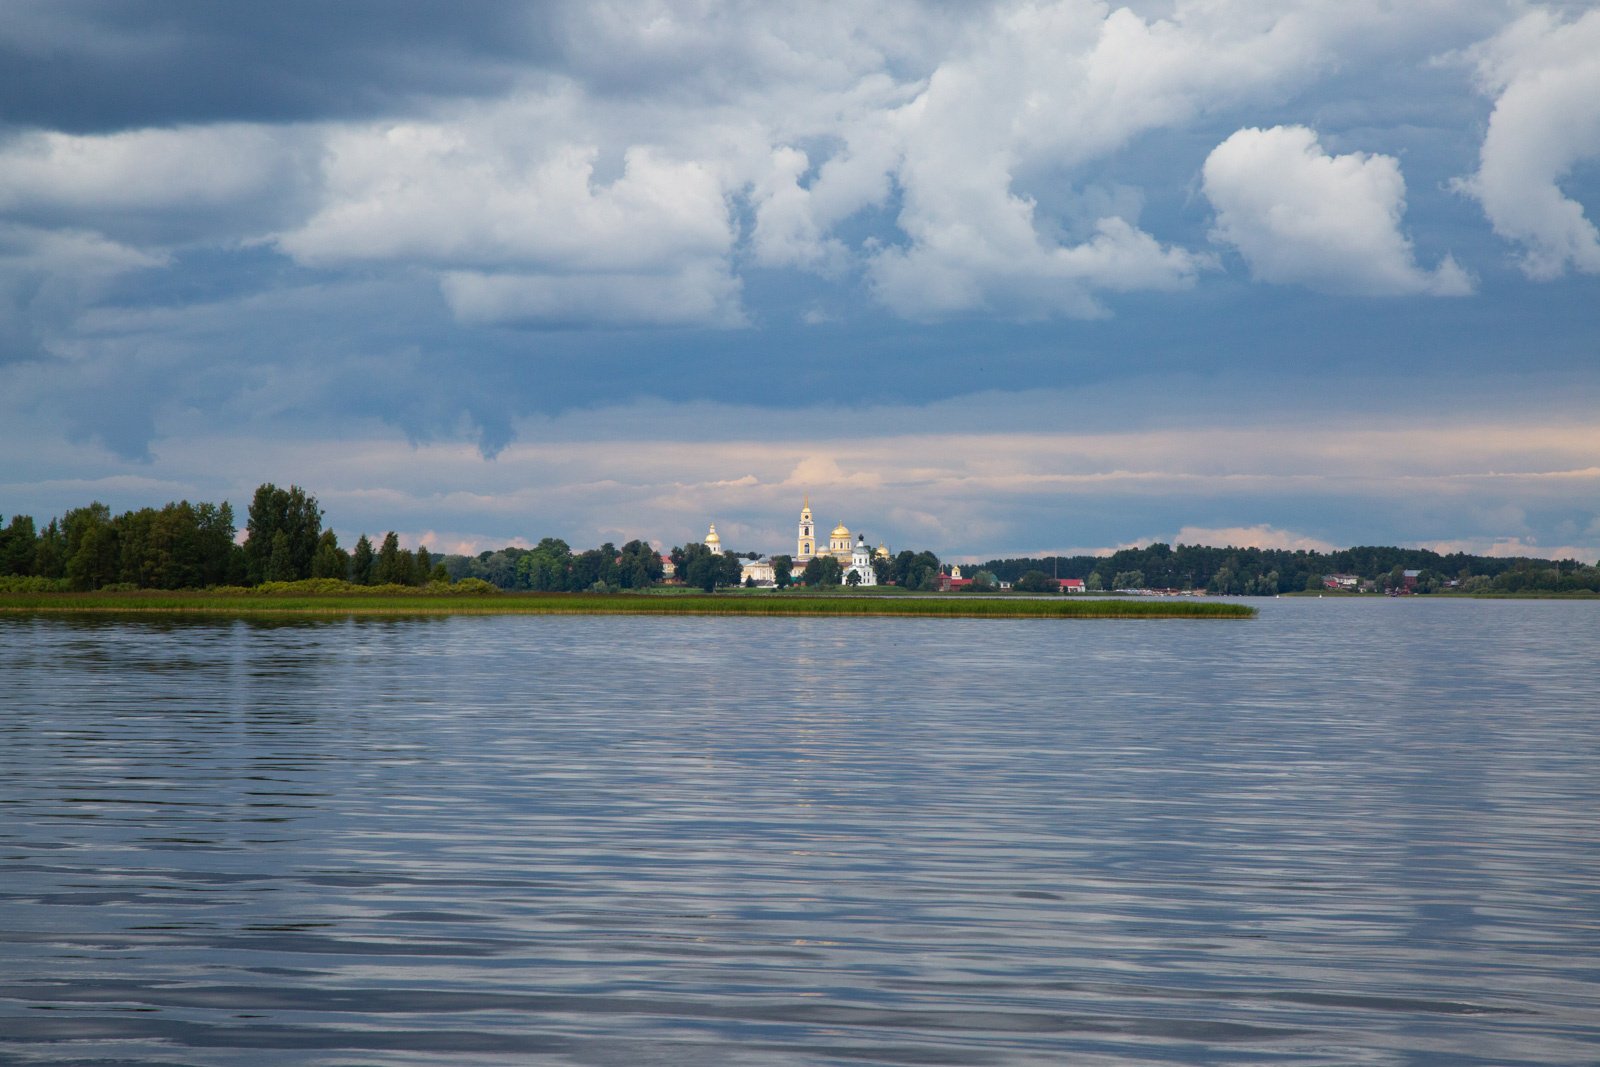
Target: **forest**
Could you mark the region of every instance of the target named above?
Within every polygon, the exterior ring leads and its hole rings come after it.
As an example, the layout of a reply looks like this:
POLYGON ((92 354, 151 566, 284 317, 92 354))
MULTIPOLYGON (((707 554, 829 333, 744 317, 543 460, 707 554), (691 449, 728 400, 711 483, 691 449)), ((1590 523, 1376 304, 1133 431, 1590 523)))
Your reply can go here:
POLYGON ((14 515, 0 532, 0 587, 25 590, 192 589, 331 577, 363 585, 417 586, 449 579, 424 547, 402 549, 396 534, 390 531, 376 548, 363 533, 350 552, 342 548, 333 532, 322 527, 323 514, 315 499, 296 486, 284 490, 269 482, 257 488, 247 513, 246 538, 239 544, 232 505, 182 501, 115 514, 99 501, 70 511, 39 528, 31 516, 14 515))
POLYGON ((1322 589, 1324 575, 1336 574, 1356 575, 1378 591, 1403 588, 1405 570, 1419 571, 1412 593, 1477 593, 1600 592, 1600 567, 1582 565, 1573 559, 1556 561, 1524 557, 1493 557, 1393 547, 1363 546, 1333 552, 1156 544, 1143 548, 1124 549, 1106 557, 1085 555, 990 560, 980 566, 1001 581, 1016 583, 1032 572, 1042 576, 1083 579, 1090 591, 1130 588, 1195 589, 1226 595, 1268 595, 1322 589))
MULTIPOLYGON (((31 516, 16 514, 0 530, 0 591, 170 590, 253 586, 310 579, 335 579, 362 586, 415 587, 477 579, 503 590, 554 592, 608 592, 649 587, 662 581, 665 569, 659 551, 642 540, 575 551, 560 538, 544 538, 533 548, 508 547, 472 555, 433 555, 422 545, 403 549, 395 532, 387 532, 376 546, 363 532, 348 551, 325 525, 318 501, 296 485, 285 489, 269 482, 258 487, 249 505, 242 543, 231 505, 182 501, 115 514, 99 501, 74 509, 40 527, 31 516)), ((669 557, 683 583, 709 591, 740 583, 739 553, 713 554, 701 543, 673 547, 669 557)), ((941 565, 931 553, 902 552, 895 560, 880 561, 880 579, 922 588, 931 584, 941 565)), ((774 560, 781 584, 838 585, 838 569, 814 568, 795 576, 788 556, 774 560)))
POLYGON ((323 513, 315 498, 296 485, 285 489, 268 482, 257 488, 246 515, 245 537, 240 543, 232 505, 182 501, 115 514, 100 502, 74 509, 40 527, 31 516, 16 514, 0 530, 0 589, 27 591, 167 590, 256 585, 310 579, 337 579, 364 586, 420 586, 480 577, 501 588, 561 591, 642 587, 660 580, 663 566, 654 548, 639 541, 573 553, 564 541, 547 537, 532 551, 510 548, 474 557, 435 557, 422 545, 404 549, 392 530, 376 546, 364 532, 347 551, 323 522, 323 513))
MULTIPOLYGON (((545 538, 532 548, 509 547, 477 554, 433 556, 425 546, 403 548, 392 530, 375 545, 364 532, 348 551, 325 525, 317 500, 299 487, 265 483, 253 494, 241 543, 231 504, 177 502, 115 514, 98 501, 69 511, 39 528, 31 516, 16 514, 0 529, 0 590, 193 589, 332 578, 364 586, 417 586, 477 579, 501 589, 555 592, 612 591, 650 587, 663 581, 661 553, 641 539, 577 551, 560 538, 545 538)), ((1155 544, 1109 555, 994 559, 977 568, 980 589, 1002 581, 1022 590, 1052 588, 1045 578, 1081 578, 1091 591, 1131 588, 1202 589, 1216 594, 1267 595, 1321 589, 1325 574, 1355 574, 1377 590, 1402 587, 1405 571, 1420 572, 1406 586, 1415 593, 1600 593, 1600 568, 1568 560, 1490 557, 1391 547, 1360 547, 1328 552, 1155 544)), ((740 582, 739 553, 711 554, 702 543, 674 547, 669 555, 680 582, 710 591, 740 582)), ((945 568, 932 552, 907 550, 873 562, 878 583, 909 589, 932 589, 945 568)), ((829 558, 819 556, 797 574, 791 556, 772 558, 779 585, 838 586, 840 567, 829 558)))

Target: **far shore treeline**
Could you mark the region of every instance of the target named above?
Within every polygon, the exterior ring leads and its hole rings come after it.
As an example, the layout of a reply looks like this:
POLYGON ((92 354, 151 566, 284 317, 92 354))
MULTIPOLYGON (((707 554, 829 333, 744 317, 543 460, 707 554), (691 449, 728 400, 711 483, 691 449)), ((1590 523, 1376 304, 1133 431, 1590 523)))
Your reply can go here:
MULTIPOLYGON (((509 547, 472 556, 431 554, 426 547, 403 548, 392 530, 375 546, 364 532, 348 551, 323 524, 323 514, 315 498, 296 485, 285 489, 268 482, 257 488, 247 512, 244 540, 239 544, 232 505, 183 501, 116 514, 99 501, 70 511, 40 527, 31 516, 16 514, 0 531, 0 591, 51 592, 138 589, 167 590, 257 586, 319 579, 347 582, 357 586, 412 587, 473 584, 507 590, 551 592, 607 592, 651 587, 663 581, 665 566, 656 548, 640 539, 576 552, 561 538, 544 538, 532 549, 509 547)), ((712 554, 703 543, 690 543, 670 550, 676 575, 687 585, 709 591, 740 583, 740 553, 712 554)), ((880 581, 914 589, 933 589, 942 569, 933 553, 904 551, 894 559, 876 561, 880 581)), ((831 558, 814 560, 798 575, 789 556, 773 558, 779 585, 839 586, 840 566, 831 558)))
MULTIPOLYGON (((432 555, 426 547, 403 548, 392 530, 375 546, 364 532, 348 551, 327 528, 317 501, 297 485, 284 489, 268 482, 257 489, 247 512, 244 539, 239 544, 232 505, 180 502, 113 515, 103 503, 90 503, 38 527, 32 517, 18 514, 0 529, 0 591, 168 590, 237 587, 320 579, 370 586, 419 587, 445 585, 551 592, 603 592, 646 588, 662 582, 664 569, 658 550, 641 540, 577 551, 558 538, 545 538, 531 549, 512 547, 470 555, 432 555)), ((1600 593, 1600 567, 1531 558, 1500 558, 1386 547, 1365 547, 1333 552, 1157 544, 1112 555, 998 559, 966 570, 977 578, 968 588, 992 591, 1003 581, 1020 591, 1054 591, 1055 579, 1082 578, 1090 591, 1142 588, 1194 590, 1236 595, 1270 595, 1319 589, 1326 574, 1352 574, 1377 589, 1405 586, 1410 592, 1525 593, 1600 593)), ((740 582, 740 553, 713 554, 701 543, 690 543, 670 551, 677 577, 687 585, 711 591, 740 582)), ((906 589, 934 589, 947 569, 932 552, 907 550, 873 563, 879 583, 906 589)), ((791 556, 774 556, 777 585, 838 586, 840 567, 824 556, 795 574, 791 556)))
POLYGON ((1402 589, 1421 594, 1448 592, 1484 594, 1567 593, 1600 593, 1600 566, 1586 566, 1573 559, 1555 561, 1528 557, 1488 557, 1461 553, 1441 554, 1432 550, 1369 546, 1328 552, 1154 543, 1148 547, 1121 550, 1108 557, 1088 555, 991 560, 975 570, 1020 588, 1042 584, 1050 577, 1082 579, 1090 592, 1130 588, 1195 589, 1221 595, 1267 595, 1322 590, 1325 575, 1352 575, 1374 590, 1402 589), (1417 572, 1413 582, 1406 581, 1405 571, 1417 572))

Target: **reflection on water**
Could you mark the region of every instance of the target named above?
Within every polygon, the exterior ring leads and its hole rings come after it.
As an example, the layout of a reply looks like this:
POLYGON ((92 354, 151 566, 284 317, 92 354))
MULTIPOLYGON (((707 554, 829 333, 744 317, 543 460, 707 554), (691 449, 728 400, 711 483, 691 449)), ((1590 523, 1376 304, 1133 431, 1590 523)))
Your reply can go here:
POLYGON ((0 1062, 53 1064, 978 1063, 1590 1064, 1600 1058, 1600 606, 1568 603, 1349 602, 1270 601, 1253 624, 865 619, 442 618, 278 623, 0 618, 0 1062))

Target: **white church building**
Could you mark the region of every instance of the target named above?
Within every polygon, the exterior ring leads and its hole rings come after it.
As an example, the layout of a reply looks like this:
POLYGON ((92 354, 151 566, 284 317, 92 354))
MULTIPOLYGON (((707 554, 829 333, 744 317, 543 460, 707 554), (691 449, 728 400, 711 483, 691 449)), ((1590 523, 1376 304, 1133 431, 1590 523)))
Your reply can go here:
MULTIPOLYGON (((794 563, 797 571, 819 555, 830 555, 839 562, 842 570, 841 580, 849 584, 850 574, 858 575, 858 584, 864 586, 877 585, 877 580, 872 564, 873 552, 866 543, 864 535, 857 535, 853 544, 851 530, 841 522, 830 532, 827 550, 818 553, 813 515, 806 498, 800 514, 794 563)), ((887 559, 888 549, 880 545, 878 553, 887 559)))
MULTIPOLYGON (((875 551, 867 545, 864 535, 854 535, 842 522, 831 531, 826 548, 819 551, 814 519, 808 497, 803 504, 798 522, 796 546, 792 559, 794 573, 796 577, 812 559, 829 555, 840 563, 841 581, 848 584, 853 573, 858 576, 857 585, 874 586, 878 582, 872 565, 874 558, 889 559, 889 549, 881 543, 875 551)), ((758 585, 775 584, 775 576, 770 558, 743 562, 743 576, 758 585)), ((704 540, 709 550, 719 554, 723 551, 720 538, 713 523, 704 540)))

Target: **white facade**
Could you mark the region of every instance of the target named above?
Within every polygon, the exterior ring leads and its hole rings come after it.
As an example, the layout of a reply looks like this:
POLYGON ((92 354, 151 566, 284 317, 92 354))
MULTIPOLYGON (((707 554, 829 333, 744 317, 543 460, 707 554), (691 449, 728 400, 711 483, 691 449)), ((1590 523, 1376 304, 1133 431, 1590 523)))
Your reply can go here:
POLYGON ((851 551, 850 562, 843 572, 842 579, 848 584, 850 574, 860 575, 859 586, 873 586, 877 584, 875 572, 872 566, 872 551, 866 543, 863 535, 858 540, 851 551))
POLYGON ((763 559, 761 560, 744 560, 741 564, 741 584, 752 580, 756 586, 769 587, 776 584, 776 576, 771 560, 763 559))

